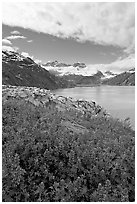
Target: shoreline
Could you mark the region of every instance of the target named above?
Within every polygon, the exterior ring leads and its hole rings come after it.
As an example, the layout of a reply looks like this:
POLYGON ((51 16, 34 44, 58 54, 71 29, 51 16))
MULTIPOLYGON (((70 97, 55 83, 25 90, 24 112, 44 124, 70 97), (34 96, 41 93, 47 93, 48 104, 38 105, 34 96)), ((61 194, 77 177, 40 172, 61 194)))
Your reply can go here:
POLYGON ((35 201, 39 201, 40 194, 43 202, 47 202, 60 201, 59 195, 67 202, 72 201, 77 202, 80 196, 86 195, 86 202, 92 202, 96 192, 99 200, 102 195, 102 190, 104 195, 111 190, 111 197, 108 198, 108 201, 123 201, 122 193, 125 189, 125 175, 131 179, 126 181, 126 200, 130 201, 134 200, 135 189, 134 184, 135 177, 134 172, 135 131, 125 122, 117 120, 105 112, 102 107, 93 102, 89 102, 84 100, 77 100, 70 97, 57 96, 48 90, 32 87, 3 86, 2 117, 3 126, 2 133, 3 181, 3 200, 7 202, 21 201, 26 202, 35 201), (12 195, 10 198, 8 192, 12 190, 12 195), (35 197, 37 192, 39 197, 35 197))

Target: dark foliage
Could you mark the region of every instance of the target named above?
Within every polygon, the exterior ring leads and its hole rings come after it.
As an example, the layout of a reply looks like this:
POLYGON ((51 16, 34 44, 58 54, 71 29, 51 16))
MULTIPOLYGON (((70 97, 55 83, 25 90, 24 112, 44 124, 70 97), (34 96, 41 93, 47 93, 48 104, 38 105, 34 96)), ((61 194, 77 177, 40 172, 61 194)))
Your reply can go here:
POLYGON ((4 55, 5 54, 2 60, 2 84, 5 85, 24 86, 33 86, 41 88, 50 89, 64 88, 68 86, 68 82, 64 79, 56 76, 55 75, 50 73, 39 65, 35 63, 32 59, 27 57, 21 60, 17 59, 22 55, 19 55, 19 53, 11 52, 9 55, 8 53, 3 51, 4 55), (6 58, 5 56, 6 54, 6 58))
POLYGON ((129 125, 113 119, 99 116, 92 118, 88 115, 84 115, 69 111, 59 112, 51 107, 45 109, 34 106, 26 102, 10 100, 3 104, 3 136, 2 140, 3 144, 3 202, 48 202, 75 201, 80 202, 84 201, 95 202, 104 201, 115 202, 134 201, 135 194, 134 179, 134 132, 129 125), (64 121, 73 120, 88 129, 88 132, 84 134, 77 134, 67 130, 60 124, 64 121))

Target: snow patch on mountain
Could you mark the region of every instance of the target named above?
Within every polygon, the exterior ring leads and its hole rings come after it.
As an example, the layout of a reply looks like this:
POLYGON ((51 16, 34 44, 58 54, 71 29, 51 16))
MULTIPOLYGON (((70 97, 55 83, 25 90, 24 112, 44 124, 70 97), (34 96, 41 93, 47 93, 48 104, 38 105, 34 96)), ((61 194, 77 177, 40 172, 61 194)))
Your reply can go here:
POLYGON ((97 73, 98 69, 99 70, 103 73, 102 79, 109 78, 116 76, 116 72, 115 74, 111 72, 107 71, 107 72, 101 69, 103 67, 96 66, 92 66, 91 68, 91 65, 87 66, 86 66, 82 68, 78 66, 75 67, 74 65, 68 66, 70 67, 66 66, 58 67, 40 65, 44 68, 51 72, 53 72, 60 76, 69 75, 78 75, 87 76, 91 76, 97 73))
POLYGON ((83 68, 77 67, 72 66, 72 65, 68 67, 63 67, 65 66, 61 67, 57 67, 45 66, 41 65, 41 66, 49 71, 54 71, 58 72, 60 76, 67 75, 77 75, 90 76, 96 73, 97 72, 93 72, 93 70, 92 70, 87 67, 83 68))
POLYGON ((132 69, 131 69, 125 72, 130 73, 135 73, 135 68, 134 68, 132 69))
POLYGON ((2 54, 2 59, 6 62, 11 61, 9 60, 16 61, 22 61, 27 57, 25 57, 22 55, 13 51, 6 51, 8 50, 4 51, 3 49, 2 54))

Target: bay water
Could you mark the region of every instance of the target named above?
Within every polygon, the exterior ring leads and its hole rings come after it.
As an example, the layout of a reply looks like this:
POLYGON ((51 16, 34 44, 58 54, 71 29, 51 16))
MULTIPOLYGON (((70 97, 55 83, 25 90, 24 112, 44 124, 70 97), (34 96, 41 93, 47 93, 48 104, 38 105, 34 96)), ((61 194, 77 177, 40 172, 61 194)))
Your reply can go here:
POLYGON ((113 117, 118 118, 123 120, 129 117, 130 118, 130 122, 132 127, 135 128, 135 86, 98 86, 94 87, 77 87, 73 88, 59 89, 53 91, 51 91, 57 95, 72 97, 76 99, 82 99, 90 101, 94 101, 101 106, 109 113, 113 116, 113 117))

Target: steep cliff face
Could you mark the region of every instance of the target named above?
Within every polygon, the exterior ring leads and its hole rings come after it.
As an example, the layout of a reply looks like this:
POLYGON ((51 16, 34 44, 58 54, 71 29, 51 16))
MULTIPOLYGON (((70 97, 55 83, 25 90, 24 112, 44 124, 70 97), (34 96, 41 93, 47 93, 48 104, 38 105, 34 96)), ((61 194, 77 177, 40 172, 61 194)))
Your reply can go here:
POLYGON ((2 84, 5 84, 19 86, 33 86, 41 88, 49 89, 53 89, 67 87, 67 82, 64 80, 50 73, 32 60, 31 58, 27 57, 25 57, 16 52, 8 51, 2 51, 2 84))

